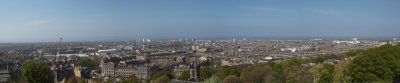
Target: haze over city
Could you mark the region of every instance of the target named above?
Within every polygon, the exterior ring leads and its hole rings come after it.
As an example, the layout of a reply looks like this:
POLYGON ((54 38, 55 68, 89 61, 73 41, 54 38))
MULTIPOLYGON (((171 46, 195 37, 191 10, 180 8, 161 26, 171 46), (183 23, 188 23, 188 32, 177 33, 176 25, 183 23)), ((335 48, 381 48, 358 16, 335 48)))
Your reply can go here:
POLYGON ((280 38, 293 39, 332 38, 349 38, 356 37, 370 39, 389 39, 400 36, 400 0, 334 0, 330 1, 322 0, 308 0, 304 1, 294 0, 256 1, 222 0, 145 0, 123 1, 101 0, 96 1, 86 0, 44 0, 26 1, 0 0, 0 42, 55 42, 59 37, 63 37, 67 41, 102 41, 125 40, 136 40, 139 38, 164 39, 174 39, 183 38, 214 39, 223 38, 228 39, 245 37, 263 39, 278 39, 280 38))

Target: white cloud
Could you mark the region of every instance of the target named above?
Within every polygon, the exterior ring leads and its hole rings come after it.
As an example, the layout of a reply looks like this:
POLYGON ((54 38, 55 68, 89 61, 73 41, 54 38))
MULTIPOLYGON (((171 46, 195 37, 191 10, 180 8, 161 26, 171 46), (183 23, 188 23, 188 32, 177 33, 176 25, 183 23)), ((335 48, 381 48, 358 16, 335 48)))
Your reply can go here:
POLYGON ((25 24, 30 25, 39 25, 49 23, 49 21, 45 20, 34 20, 36 21, 31 21, 25 24))
POLYGON ((324 14, 331 15, 337 15, 342 14, 342 12, 335 10, 327 10, 315 8, 304 8, 304 10, 316 13, 324 14))

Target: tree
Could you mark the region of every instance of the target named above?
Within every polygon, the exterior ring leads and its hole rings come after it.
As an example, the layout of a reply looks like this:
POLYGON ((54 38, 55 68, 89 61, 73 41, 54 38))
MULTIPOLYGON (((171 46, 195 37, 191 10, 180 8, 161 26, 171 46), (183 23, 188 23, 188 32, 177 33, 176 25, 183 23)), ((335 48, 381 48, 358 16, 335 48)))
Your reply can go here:
POLYGON ((358 55, 356 54, 358 53, 354 50, 349 50, 346 54, 346 56, 351 57, 358 55))
POLYGON ((156 74, 154 74, 152 78, 154 79, 158 78, 162 76, 166 76, 170 78, 172 78, 171 74, 169 73, 171 72, 165 71, 161 71, 157 72, 156 74))
POLYGON ((384 45, 379 48, 381 49, 374 49, 376 50, 380 50, 379 55, 382 55, 385 60, 393 73, 395 78, 396 78, 400 77, 400 44, 396 45, 398 46, 393 46, 389 44, 385 45, 384 45))
POLYGON ((225 67, 221 69, 214 74, 216 76, 222 79, 226 77, 227 76, 231 75, 238 76, 240 75, 239 71, 234 68, 230 67, 225 67))
POLYGON ((273 65, 272 66, 272 71, 276 72, 280 74, 284 73, 283 72, 283 68, 284 69, 282 65, 280 64, 275 64, 273 65))
POLYGON ((313 83, 318 83, 321 77, 321 72, 325 70, 322 69, 324 69, 322 65, 317 65, 313 67, 314 68, 309 69, 309 72, 312 74, 313 78, 313 83))
POLYGON ((319 63, 321 63, 325 61, 326 60, 327 60, 329 59, 325 56, 317 56, 316 58, 316 62, 319 63))
POLYGON ((296 73, 292 73, 288 75, 286 77, 286 83, 296 83, 296 73))
POLYGON ((23 64, 23 68, 22 73, 25 79, 28 83, 52 83, 54 82, 54 78, 49 67, 47 65, 40 61, 33 60, 31 61, 26 62, 23 64))
POLYGON ((322 65, 318 65, 310 69, 309 70, 309 71, 312 75, 314 79, 313 82, 316 83, 327 83, 332 82, 334 71, 334 65, 328 64, 324 64, 322 65))
POLYGON ((226 75, 228 76, 229 75, 239 76, 240 75, 239 71, 238 71, 234 68, 230 67, 226 67, 222 69, 222 72, 226 75))
POLYGON ((88 67, 89 71, 90 70, 98 69, 100 63, 100 59, 96 58, 93 58, 93 60, 91 59, 81 59, 78 61, 78 65, 85 67, 88 67))
POLYGON ((319 82, 322 83, 327 83, 332 82, 333 75, 334 71, 334 65, 330 64, 323 64, 324 71, 321 72, 321 78, 319 82))
POLYGON ((223 80, 223 83, 241 83, 241 81, 239 77, 232 75, 228 76, 223 80))
POLYGON ((281 77, 284 75, 280 74, 279 74, 275 72, 271 72, 265 76, 264 79, 264 83, 283 83, 286 82, 282 79, 285 77, 281 77))
POLYGON ((287 78, 283 80, 286 80, 287 83, 311 83, 312 81, 312 74, 311 74, 307 71, 311 68, 308 67, 299 65, 300 66, 293 66, 289 68, 286 68, 284 72, 284 75, 286 75, 281 77, 284 78, 286 77, 287 78))
POLYGON ((350 81, 351 77, 347 75, 349 74, 348 64, 351 62, 349 61, 345 61, 343 62, 339 62, 339 64, 335 65, 334 72, 333 83, 350 83, 350 81))
POLYGON ((324 65, 319 65, 315 66, 309 70, 309 73, 311 73, 314 79, 313 82, 316 83, 327 83, 332 82, 333 76, 335 71, 334 70, 335 66, 331 64, 322 64, 324 65))
POLYGON ((178 80, 182 80, 187 81, 190 77, 190 72, 188 71, 183 71, 182 73, 178 78, 178 80))
POLYGON ((212 70, 207 66, 205 67, 200 68, 200 73, 199 71, 200 75, 199 80, 201 81, 205 81, 203 80, 210 78, 212 75, 212 70))
POLYGON ((166 76, 162 76, 158 78, 157 78, 154 83, 171 83, 171 79, 166 76))
POLYGON ((293 58, 295 59, 291 59, 286 61, 286 65, 284 66, 288 67, 293 66, 297 66, 305 63, 306 62, 302 59, 298 58, 293 58))
POLYGON ((245 68, 241 71, 240 78, 242 82, 247 83, 261 83, 265 81, 264 77, 271 72, 273 72, 271 68, 267 65, 263 64, 256 64, 245 68))
POLYGON ((213 77, 210 78, 205 80, 205 81, 202 82, 204 83, 222 83, 223 81, 218 77, 213 76, 213 77))
POLYGON ((352 78, 351 81, 354 82, 391 82, 392 80, 392 72, 388 66, 386 62, 382 57, 382 56, 376 53, 380 53, 378 52, 373 52, 372 50, 370 51, 364 52, 363 54, 358 56, 354 58, 349 66, 351 73, 349 74, 352 78))

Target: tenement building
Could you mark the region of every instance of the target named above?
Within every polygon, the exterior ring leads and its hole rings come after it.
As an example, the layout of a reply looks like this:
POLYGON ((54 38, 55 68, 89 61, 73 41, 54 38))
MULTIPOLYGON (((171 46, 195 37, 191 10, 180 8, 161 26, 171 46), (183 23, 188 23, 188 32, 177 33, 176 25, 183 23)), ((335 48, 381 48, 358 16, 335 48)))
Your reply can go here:
POLYGON ((102 70, 102 75, 105 77, 127 77, 133 74, 134 74, 140 79, 152 78, 151 77, 152 75, 157 72, 158 68, 158 66, 151 65, 147 64, 135 64, 125 63, 124 61, 120 61, 118 64, 114 64, 113 62, 104 63, 104 61, 103 60, 101 64, 102 70))

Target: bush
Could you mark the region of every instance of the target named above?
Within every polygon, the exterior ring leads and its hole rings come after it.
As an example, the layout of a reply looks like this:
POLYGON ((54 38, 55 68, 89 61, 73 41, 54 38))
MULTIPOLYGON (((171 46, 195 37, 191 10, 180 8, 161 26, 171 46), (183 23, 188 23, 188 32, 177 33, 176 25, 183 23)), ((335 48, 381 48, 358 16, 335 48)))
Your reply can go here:
POLYGON ((24 63, 23 66, 22 75, 23 75, 25 80, 29 83, 52 83, 54 82, 54 78, 49 67, 47 65, 40 61, 32 60, 34 61, 29 61, 24 63))

